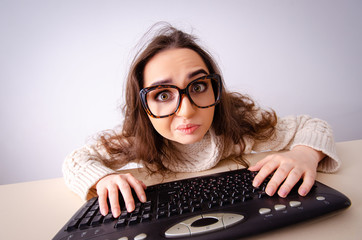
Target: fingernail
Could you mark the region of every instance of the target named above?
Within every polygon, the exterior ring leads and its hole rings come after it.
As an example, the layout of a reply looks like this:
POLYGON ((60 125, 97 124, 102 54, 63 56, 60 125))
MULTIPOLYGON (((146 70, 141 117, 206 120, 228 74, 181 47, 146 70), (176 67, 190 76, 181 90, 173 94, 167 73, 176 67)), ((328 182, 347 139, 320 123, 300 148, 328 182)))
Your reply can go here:
POLYGON ((133 204, 129 203, 128 205, 127 203, 127 210, 128 212, 132 212, 134 209, 134 208, 133 204))
POLYGON ((287 191, 284 189, 280 189, 279 192, 279 196, 284 198, 285 197, 287 196, 287 191))
POLYGON ((104 209, 101 209, 101 214, 104 216, 108 215, 107 214, 104 209))
POLYGON ((141 197, 140 201, 141 199, 141 202, 146 202, 146 197, 143 195, 141 195, 140 199, 141 197))
POLYGON ((116 218, 118 218, 120 214, 121 213, 117 210, 116 209, 113 213, 113 217, 116 218))
POLYGON ((259 185, 259 181, 258 180, 254 180, 253 183, 253 187, 258 187, 259 185))
POLYGON ((299 193, 301 196, 305 196, 307 193, 308 192, 304 189, 300 189, 299 192, 299 193))
POLYGON ((266 189, 266 193, 270 196, 272 196, 274 193, 274 188, 273 187, 269 187, 266 189))

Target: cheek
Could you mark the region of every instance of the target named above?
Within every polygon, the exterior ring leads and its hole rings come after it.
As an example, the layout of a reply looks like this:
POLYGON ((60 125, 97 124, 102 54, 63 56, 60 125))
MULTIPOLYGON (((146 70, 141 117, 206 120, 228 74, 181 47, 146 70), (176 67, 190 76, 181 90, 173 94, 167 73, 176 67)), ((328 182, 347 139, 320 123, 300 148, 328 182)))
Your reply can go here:
POLYGON ((215 109, 215 107, 209 107, 211 108, 204 109, 204 113, 202 115, 205 123, 208 127, 209 128, 210 128, 213 121, 215 109))
POLYGON ((164 118, 160 118, 160 119, 149 117, 150 120, 155 130, 162 136, 166 138, 168 138, 170 135, 171 134, 170 129, 171 122, 170 117, 164 118))

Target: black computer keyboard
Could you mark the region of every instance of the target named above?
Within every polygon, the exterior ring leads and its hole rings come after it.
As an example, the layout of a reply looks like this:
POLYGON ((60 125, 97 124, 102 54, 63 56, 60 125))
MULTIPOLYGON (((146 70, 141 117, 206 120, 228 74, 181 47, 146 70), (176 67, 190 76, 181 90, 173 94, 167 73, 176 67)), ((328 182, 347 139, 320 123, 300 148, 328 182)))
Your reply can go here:
POLYGON ((122 240, 163 239, 192 239, 196 240, 231 239, 236 239, 256 234, 313 218, 349 207, 352 203, 345 195, 317 181, 309 194, 304 197, 299 196, 297 192, 298 184, 285 199, 277 196, 269 197, 264 190, 269 178, 258 188, 252 187, 252 180, 257 173, 243 169, 149 186, 146 191, 147 203, 136 202, 136 209, 132 212, 127 212, 121 196, 120 201, 122 214, 117 218, 113 218, 111 213, 105 216, 100 215, 97 197, 91 199, 84 204, 55 236, 52 240, 67 240, 90 239, 109 240, 118 239, 122 240))

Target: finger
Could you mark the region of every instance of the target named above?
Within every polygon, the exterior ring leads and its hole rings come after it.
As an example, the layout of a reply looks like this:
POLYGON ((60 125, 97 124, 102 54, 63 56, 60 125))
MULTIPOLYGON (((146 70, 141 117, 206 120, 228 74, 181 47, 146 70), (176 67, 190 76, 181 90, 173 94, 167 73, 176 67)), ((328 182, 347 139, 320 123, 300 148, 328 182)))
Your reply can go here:
POLYGON ((270 155, 257 162, 254 166, 250 166, 248 169, 251 171, 259 171, 266 163, 272 159, 272 156, 270 155))
POLYGON ((139 182, 141 183, 144 190, 148 188, 147 187, 145 183, 141 181, 139 182))
POLYGON ((137 196, 141 202, 145 202, 147 201, 145 191, 144 192, 146 185, 144 183, 138 180, 132 175, 128 175, 127 178, 127 180, 130 185, 135 191, 137 195, 137 196))
POLYGON ((108 210, 107 195, 107 191, 106 189, 98 190, 97 188, 98 200, 101 214, 104 216, 105 216, 108 214, 109 208, 108 210))
POLYGON ((254 177, 253 184, 254 187, 259 187, 262 182, 273 172, 276 170, 279 165, 280 164, 276 161, 270 160, 269 162, 264 165, 263 166, 259 171, 257 175, 254 177))
POLYGON ((248 169, 248 170, 253 171, 259 171, 262 166, 261 164, 257 163, 253 166, 250 166, 248 169))
POLYGON ((290 173, 292 169, 292 166, 289 166, 288 164, 284 164, 278 168, 275 172, 272 177, 269 181, 266 188, 265 192, 270 196, 273 196, 281 184, 287 177, 290 173))
POLYGON ((306 172, 304 178, 303 177, 303 182, 300 187, 299 186, 298 193, 302 196, 306 196, 309 192, 313 186, 315 181, 316 175, 316 173, 315 172, 311 173, 312 172, 306 172))
POLYGON ((108 191, 109 193, 109 200, 111 208, 112 213, 114 218, 116 218, 120 215, 121 211, 120 209, 119 200, 118 187, 115 185, 111 185, 113 186, 110 186, 108 191))
POLYGON ((126 179, 121 178, 121 181, 118 182, 118 186, 120 190, 122 195, 128 212, 132 212, 134 210, 135 206, 134 200, 133 198, 131 189, 129 184, 126 179))
POLYGON ((278 195, 283 198, 287 196, 293 188, 298 182, 302 176, 302 172, 294 168, 294 169, 291 170, 285 181, 280 188, 278 192, 278 195))

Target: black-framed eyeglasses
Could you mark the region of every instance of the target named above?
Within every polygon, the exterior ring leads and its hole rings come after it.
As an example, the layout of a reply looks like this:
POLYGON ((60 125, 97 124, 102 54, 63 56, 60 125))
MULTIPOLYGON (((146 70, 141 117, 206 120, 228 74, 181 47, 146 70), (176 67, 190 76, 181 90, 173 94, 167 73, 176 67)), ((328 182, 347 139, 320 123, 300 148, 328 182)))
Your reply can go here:
POLYGON ((222 87, 222 83, 220 75, 216 74, 211 74, 196 79, 192 81, 183 89, 181 89, 174 85, 162 85, 152 86, 141 89, 140 94, 142 104, 147 114, 155 118, 162 118, 170 116, 176 113, 180 106, 182 95, 186 95, 192 104, 193 104, 199 108, 208 108, 214 106, 219 103, 221 97, 222 87))

